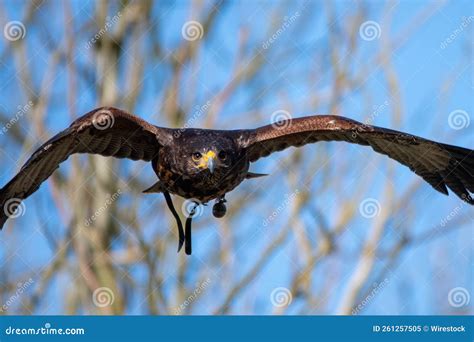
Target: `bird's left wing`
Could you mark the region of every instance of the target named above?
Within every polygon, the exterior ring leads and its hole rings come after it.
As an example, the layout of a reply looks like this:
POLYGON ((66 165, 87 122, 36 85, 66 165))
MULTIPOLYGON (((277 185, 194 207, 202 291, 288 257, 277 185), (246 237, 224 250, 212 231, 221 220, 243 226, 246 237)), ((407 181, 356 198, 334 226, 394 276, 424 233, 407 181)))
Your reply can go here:
POLYGON ((85 153, 139 160, 150 161, 158 154, 159 148, 169 140, 170 136, 167 130, 153 125, 133 115, 119 109, 110 107, 101 107, 86 114, 75 121, 69 127, 52 138, 35 151, 13 179, 0 190, 0 230, 9 217, 15 213, 21 201, 34 193, 45 180, 58 168, 60 163, 64 161, 71 155, 77 153, 85 153))
POLYGON ((282 150, 292 146, 298 147, 303 145, 320 141, 344 141, 361 145, 368 145, 375 151, 396 160, 409 168, 440 192, 448 194, 447 188, 451 189, 457 196, 473 205, 474 201, 471 195, 474 191, 474 151, 469 149, 440 143, 397 131, 364 124, 344 117, 329 115, 318 115, 281 121, 246 132, 241 144, 246 149, 249 160, 253 162, 274 152, 282 150))

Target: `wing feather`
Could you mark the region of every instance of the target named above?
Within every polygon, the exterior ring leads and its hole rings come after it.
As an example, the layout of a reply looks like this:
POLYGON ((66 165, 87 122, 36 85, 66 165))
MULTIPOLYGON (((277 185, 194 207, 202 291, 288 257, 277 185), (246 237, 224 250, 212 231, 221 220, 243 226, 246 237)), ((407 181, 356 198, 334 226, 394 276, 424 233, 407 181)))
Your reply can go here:
POLYGON ((375 151, 396 160, 421 177, 440 193, 448 194, 447 188, 451 189, 457 196, 470 204, 474 204, 474 200, 471 195, 474 191, 474 151, 469 149, 440 143, 402 132, 365 124, 343 117, 331 115, 317 115, 303 118, 292 119, 265 126, 249 131, 246 138, 242 140, 250 161, 253 162, 274 152, 283 150, 291 146, 296 147, 320 141, 342 141, 369 146, 375 151))
POLYGON ((151 161, 158 153, 159 149, 170 137, 168 130, 153 125, 135 116, 116 108, 108 107, 101 107, 86 114, 72 123, 70 127, 56 135, 35 151, 13 179, 0 190, 0 213, 0 229, 21 201, 34 193, 45 180, 71 155, 77 153, 84 153, 138 160, 151 161))

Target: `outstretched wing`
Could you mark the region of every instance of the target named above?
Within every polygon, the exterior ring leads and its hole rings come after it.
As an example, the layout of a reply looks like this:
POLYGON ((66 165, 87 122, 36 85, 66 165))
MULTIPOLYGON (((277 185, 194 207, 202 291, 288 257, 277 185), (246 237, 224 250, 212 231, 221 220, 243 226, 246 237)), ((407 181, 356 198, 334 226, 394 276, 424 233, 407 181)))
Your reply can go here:
POLYGON ((474 201, 471 195, 474 191, 474 151, 465 148, 439 143, 401 132, 364 124, 344 117, 329 115, 318 115, 314 116, 286 120, 258 128, 249 132, 243 144, 247 151, 250 161, 253 162, 274 152, 282 150, 292 146, 298 147, 310 143, 321 141, 344 141, 361 145, 368 145, 375 151, 386 155, 409 167, 414 172, 420 176, 437 190, 448 195, 447 188, 451 189, 458 197, 473 205, 474 201))
POLYGON ((36 150, 14 178, 0 190, 0 230, 8 218, 14 214, 21 201, 34 193, 47 178, 58 168, 60 163, 64 161, 71 155, 75 153, 86 153, 138 160, 150 161, 156 156, 160 148, 168 138, 168 134, 165 129, 157 127, 135 116, 116 108, 104 107, 93 110, 72 123, 70 127, 55 136, 36 150))

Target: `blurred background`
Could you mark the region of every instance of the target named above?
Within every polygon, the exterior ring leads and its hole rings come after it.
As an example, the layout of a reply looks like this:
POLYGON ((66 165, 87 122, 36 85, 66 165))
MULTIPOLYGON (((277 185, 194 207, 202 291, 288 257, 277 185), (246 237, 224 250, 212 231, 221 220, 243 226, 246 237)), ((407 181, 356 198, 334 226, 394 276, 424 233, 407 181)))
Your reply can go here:
MULTIPOLYGON (((473 314, 474 210, 454 196, 441 195, 406 168, 368 148, 334 141, 287 150, 253 164, 250 171, 271 174, 264 178, 247 181, 228 195, 228 213, 223 219, 215 219, 209 206, 200 211, 193 228, 194 255, 177 254, 177 228, 161 194, 140 194, 157 180, 149 163, 74 155, 32 196, 26 200, 0 234, 0 314, 328 314, 473 314)), ((127 110, 157 125, 174 127, 253 128, 281 118, 331 113, 465 147, 474 148, 473 55, 474 2, 470 1, 99 1, 0 1, 0 185, 7 183, 36 148, 76 118, 98 106, 111 105, 127 110)), ((183 200, 175 197, 176 208, 181 208, 183 200)))

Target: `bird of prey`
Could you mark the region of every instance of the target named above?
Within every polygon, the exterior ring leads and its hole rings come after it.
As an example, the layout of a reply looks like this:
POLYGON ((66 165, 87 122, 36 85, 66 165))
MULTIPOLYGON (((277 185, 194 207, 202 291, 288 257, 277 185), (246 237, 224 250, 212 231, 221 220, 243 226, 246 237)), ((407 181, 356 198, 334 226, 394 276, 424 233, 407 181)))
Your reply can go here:
POLYGON ((86 114, 75 121, 69 127, 52 138, 36 150, 14 178, 0 190, 0 229, 17 209, 21 201, 32 195, 63 161, 76 152, 151 162, 159 181, 143 192, 150 193, 163 193, 168 206, 177 222, 179 239, 178 252, 184 244, 186 254, 191 254, 191 221, 198 204, 205 204, 212 200, 216 201, 212 211, 215 217, 225 216, 225 195, 245 180, 266 175, 249 172, 249 165, 259 159, 292 146, 296 147, 321 141, 344 141, 366 146, 399 162, 421 177, 440 193, 448 194, 448 188, 467 203, 474 205, 472 194, 474 190, 474 150, 445 144, 401 132, 365 124, 341 116, 327 115, 318 115, 285 120, 254 129, 222 130, 187 128, 170 128, 158 127, 122 110, 111 107, 101 107, 86 114), (185 230, 174 207, 170 194, 178 195, 195 203, 186 220, 185 230))

